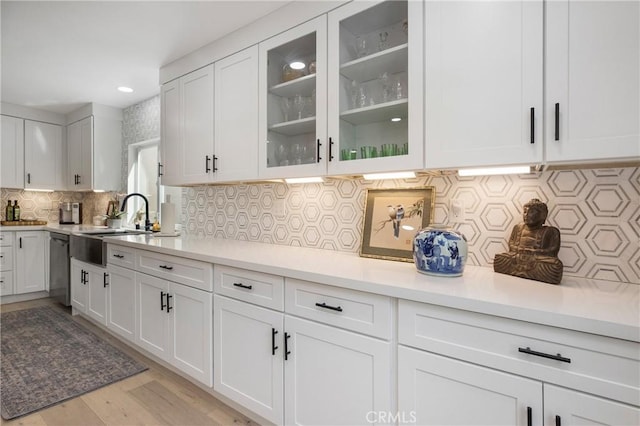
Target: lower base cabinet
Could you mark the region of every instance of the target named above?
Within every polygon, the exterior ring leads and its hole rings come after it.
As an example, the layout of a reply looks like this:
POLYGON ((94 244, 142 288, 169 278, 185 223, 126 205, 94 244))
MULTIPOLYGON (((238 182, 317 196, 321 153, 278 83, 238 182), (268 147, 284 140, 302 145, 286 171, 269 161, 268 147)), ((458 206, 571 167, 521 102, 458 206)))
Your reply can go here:
POLYGON ((391 343, 334 327, 302 319, 221 296, 215 294, 214 347, 214 389, 227 397, 276 424, 362 425, 378 423, 381 412, 384 419, 391 409, 391 343))
POLYGON ((208 386, 213 385, 212 374, 212 322, 213 318, 212 293, 141 273, 135 272, 135 281, 137 304, 137 329, 136 344, 208 386))
POLYGON ((71 305, 76 309, 84 313, 102 325, 107 326, 107 310, 108 274, 105 268, 72 259, 70 267, 71 295, 71 305))
POLYGON ((122 337, 132 342, 135 342, 136 332, 136 320, 135 309, 137 305, 135 286, 135 274, 131 271, 124 268, 112 265, 108 265, 107 270, 108 276, 107 311, 108 309, 107 322, 107 327, 112 331, 122 337))

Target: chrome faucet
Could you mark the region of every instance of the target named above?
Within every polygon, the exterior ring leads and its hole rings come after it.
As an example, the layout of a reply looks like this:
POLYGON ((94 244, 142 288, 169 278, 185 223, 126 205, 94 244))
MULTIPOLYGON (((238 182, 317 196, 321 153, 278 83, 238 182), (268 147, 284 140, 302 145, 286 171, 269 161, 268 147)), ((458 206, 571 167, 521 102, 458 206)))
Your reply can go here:
POLYGON ((133 193, 126 195, 122 202, 121 208, 120 211, 124 211, 126 206, 126 203, 129 198, 133 196, 139 196, 144 200, 145 204, 145 231, 151 231, 152 226, 150 221, 149 218, 149 206, 148 199, 143 195, 139 193, 133 193))

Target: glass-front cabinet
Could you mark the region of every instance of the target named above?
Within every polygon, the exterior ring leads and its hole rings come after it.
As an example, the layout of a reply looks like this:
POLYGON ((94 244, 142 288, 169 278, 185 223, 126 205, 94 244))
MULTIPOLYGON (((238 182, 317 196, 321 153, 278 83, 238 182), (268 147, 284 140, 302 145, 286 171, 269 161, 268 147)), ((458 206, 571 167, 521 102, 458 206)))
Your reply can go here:
POLYGON ((327 87, 326 34, 326 16, 321 16, 265 41, 260 44, 260 75, 259 86, 260 90, 259 133, 259 173, 262 178, 318 176, 326 174, 326 135, 327 129, 326 106, 327 87))
POLYGON ((423 72, 422 1, 389 1, 374 3, 370 1, 355 1, 328 13, 328 112, 328 131, 330 145, 328 174, 345 174, 410 170, 424 168, 423 118, 423 72))

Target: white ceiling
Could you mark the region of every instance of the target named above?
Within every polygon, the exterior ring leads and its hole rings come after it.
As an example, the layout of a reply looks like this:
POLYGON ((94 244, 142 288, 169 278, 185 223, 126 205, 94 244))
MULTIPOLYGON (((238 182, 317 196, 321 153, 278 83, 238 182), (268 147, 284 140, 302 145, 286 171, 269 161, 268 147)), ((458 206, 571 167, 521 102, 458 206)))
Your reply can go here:
POLYGON ((124 108, 159 94, 158 72, 159 68, 285 5, 288 1, 78 1, 11 1, 1 0, 1 101, 65 114, 89 102, 124 108), (116 88, 123 85, 133 88, 134 92, 130 94, 119 93, 116 88))

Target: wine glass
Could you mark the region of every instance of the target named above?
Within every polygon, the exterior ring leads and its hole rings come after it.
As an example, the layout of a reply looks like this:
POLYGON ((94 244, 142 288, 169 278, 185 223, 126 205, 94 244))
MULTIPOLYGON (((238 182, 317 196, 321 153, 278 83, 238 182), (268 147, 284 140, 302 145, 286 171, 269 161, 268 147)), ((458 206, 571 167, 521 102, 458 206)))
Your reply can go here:
POLYGON ((384 31, 384 32, 379 33, 379 37, 378 48, 379 51, 382 51, 388 48, 388 44, 387 40, 388 36, 388 32, 384 31))
POLYGON ((286 97, 282 97, 281 99, 280 97, 280 105, 282 110, 283 116, 283 120, 284 122, 289 121, 289 114, 291 110, 291 99, 290 99, 286 97))
POLYGON ((302 119, 302 113, 305 106, 306 101, 304 97, 303 96, 298 94, 294 96, 293 101, 293 108, 294 112, 296 115, 296 119, 302 119))

